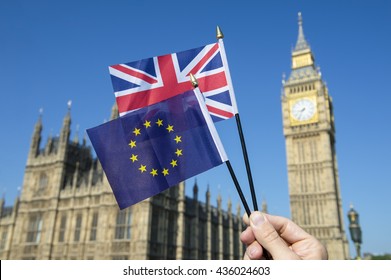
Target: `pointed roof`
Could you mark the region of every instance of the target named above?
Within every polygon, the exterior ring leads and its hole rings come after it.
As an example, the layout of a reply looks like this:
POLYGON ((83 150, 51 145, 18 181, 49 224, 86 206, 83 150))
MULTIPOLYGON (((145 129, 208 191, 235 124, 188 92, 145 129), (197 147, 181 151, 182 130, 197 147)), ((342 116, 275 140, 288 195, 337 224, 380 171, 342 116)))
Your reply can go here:
POLYGON ((283 85, 284 87, 314 79, 322 79, 319 71, 315 65, 315 59, 312 51, 308 43, 305 38, 303 30, 303 25, 302 16, 300 12, 298 14, 298 24, 299 28, 298 33, 298 37, 295 48, 292 51, 292 70, 287 80, 283 76, 283 85))
POLYGON ((262 208, 261 212, 266 213, 268 213, 268 209, 266 199, 263 199, 262 204, 262 208))
POLYGON ((209 187, 209 183, 208 182, 207 189, 205 196, 206 194, 206 202, 209 206, 210 202, 210 199, 211 195, 209 187))
POLYGON ((71 110, 72 102, 70 99, 67 103, 67 109, 68 109, 63 121, 64 125, 65 125, 66 122, 67 124, 70 123, 71 119, 71 110))
POLYGON ((61 130, 61 135, 60 137, 62 141, 67 142, 70 133, 71 117, 71 106, 72 102, 69 100, 67 104, 68 109, 66 114, 63 120, 63 126, 61 130))
POLYGON ((195 178, 195 180, 193 188, 193 193, 198 193, 198 189, 197 178, 195 178))
POLYGON ((39 114, 37 122, 35 126, 35 128, 38 132, 38 130, 42 130, 42 120, 43 112, 43 108, 40 108, 39 110, 39 114))
POLYGON ((111 111, 111 115, 110 120, 112 120, 118 118, 119 115, 117 103, 115 102, 112 107, 111 111))
POLYGON ((303 24, 301 12, 299 12, 298 15, 298 24, 299 26, 298 37, 294 51, 298 51, 306 49, 309 49, 310 47, 305 38, 303 30, 303 24))

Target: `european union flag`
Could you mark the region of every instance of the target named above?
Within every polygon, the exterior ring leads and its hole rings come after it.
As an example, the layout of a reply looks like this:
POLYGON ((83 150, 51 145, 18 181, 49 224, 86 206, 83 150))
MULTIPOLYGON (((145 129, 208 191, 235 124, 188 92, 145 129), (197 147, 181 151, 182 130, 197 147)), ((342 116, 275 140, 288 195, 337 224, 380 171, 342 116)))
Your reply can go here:
POLYGON ((123 209, 165 190, 191 177, 208 170, 228 160, 211 118, 208 112, 201 93, 195 89, 130 113, 122 117, 93 128, 87 130, 90 139, 105 172, 119 206, 123 209))

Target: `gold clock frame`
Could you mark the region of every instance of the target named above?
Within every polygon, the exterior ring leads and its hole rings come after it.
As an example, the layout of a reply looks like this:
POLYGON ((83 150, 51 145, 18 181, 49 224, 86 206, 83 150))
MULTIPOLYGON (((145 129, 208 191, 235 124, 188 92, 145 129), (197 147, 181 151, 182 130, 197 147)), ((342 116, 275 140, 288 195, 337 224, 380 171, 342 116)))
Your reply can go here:
POLYGON ((302 96, 300 97, 294 98, 289 100, 289 117, 291 126, 296 126, 308 124, 315 123, 319 121, 318 110, 317 96, 302 96), (295 103, 300 100, 303 100, 301 99, 305 99, 309 100, 314 103, 315 107, 315 111, 314 115, 310 119, 303 121, 298 120, 293 117, 292 114, 292 108, 295 103))

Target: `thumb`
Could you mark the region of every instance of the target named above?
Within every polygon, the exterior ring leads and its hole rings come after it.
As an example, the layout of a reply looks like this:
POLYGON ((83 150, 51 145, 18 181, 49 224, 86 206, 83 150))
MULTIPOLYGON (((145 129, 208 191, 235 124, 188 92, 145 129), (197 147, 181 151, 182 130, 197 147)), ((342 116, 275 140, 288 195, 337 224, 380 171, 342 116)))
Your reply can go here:
POLYGON ((269 251, 273 258, 282 260, 287 259, 300 259, 288 246, 285 242, 280 236, 273 226, 267 219, 265 215, 259 212, 253 212, 250 217, 250 225, 256 239, 265 249, 269 251))

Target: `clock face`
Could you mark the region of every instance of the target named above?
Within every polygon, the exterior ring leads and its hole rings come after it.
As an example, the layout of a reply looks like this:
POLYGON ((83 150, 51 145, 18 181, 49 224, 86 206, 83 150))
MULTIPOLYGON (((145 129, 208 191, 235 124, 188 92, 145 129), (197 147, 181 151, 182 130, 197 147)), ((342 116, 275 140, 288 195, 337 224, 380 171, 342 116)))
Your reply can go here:
POLYGON ((306 121, 310 119, 314 116, 316 112, 316 108, 315 104, 312 100, 304 98, 305 99, 300 99, 293 104, 291 108, 291 115, 295 120, 300 121, 306 121))

